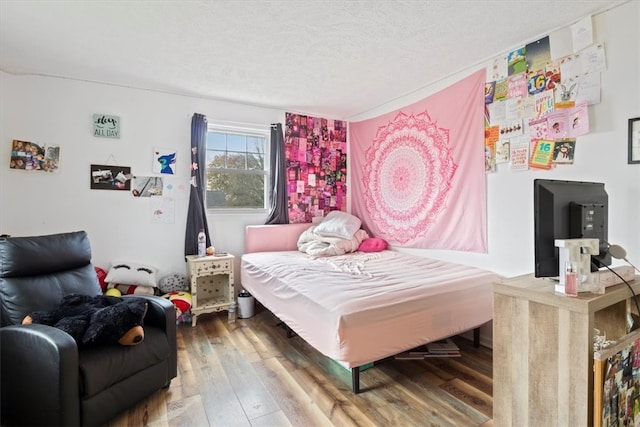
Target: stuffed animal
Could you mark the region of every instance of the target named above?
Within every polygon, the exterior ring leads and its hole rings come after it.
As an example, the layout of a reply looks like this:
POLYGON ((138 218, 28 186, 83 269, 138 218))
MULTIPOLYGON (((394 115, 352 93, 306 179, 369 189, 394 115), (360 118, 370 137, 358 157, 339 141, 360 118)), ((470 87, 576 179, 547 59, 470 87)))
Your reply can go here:
POLYGON ((95 266, 97 267, 94 267, 98 281, 103 292, 104 293, 105 292, 107 288, 107 284, 105 280, 107 276, 107 272, 103 269, 100 267, 95 266))
POLYGON ((175 273, 172 273, 160 279, 158 283, 158 289, 164 294, 172 292, 189 291, 190 287, 186 277, 183 275, 175 273))
POLYGON ((22 324, 43 324, 55 327, 64 331, 73 337, 79 347, 84 347, 106 344, 137 345, 144 340, 143 320, 147 310, 147 304, 145 300, 140 298, 121 298, 103 295, 92 296, 75 294, 71 294, 64 297, 59 305, 51 311, 36 311, 25 317, 22 324))
POLYGON ((190 309, 192 305, 192 295, 188 292, 181 291, 179 292, 170 292, 163 295, 162 297, 167 299, 172 302, 176 309, 176 320, 187 320, 185 315, 190 309))

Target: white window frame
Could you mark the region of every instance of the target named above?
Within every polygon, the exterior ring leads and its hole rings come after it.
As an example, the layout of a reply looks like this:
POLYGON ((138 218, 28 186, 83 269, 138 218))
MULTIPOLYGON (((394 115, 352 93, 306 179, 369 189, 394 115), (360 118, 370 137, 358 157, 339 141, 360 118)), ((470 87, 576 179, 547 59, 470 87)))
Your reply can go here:
MULTIPOLYGON (((207 208, 207 213, 218 213, 227 214, 248 213, 255 214, 267 212, 270 206, 269 193, 269 188, 271 179, 270 166, 270 126, 258 125, 242 123, 234 123, 217 121, 208 123, 207 133, 212 132, 217 132, 259 137, 264 138, 265 142, 264 151, 264 170, 262 173, 264 176, 264 201, 265 205, 261 208, 207 208)), ((223 169, 221 168, 209 168, 207 164, 205 179, 208 187, 208 175, 210 170, 223 169)), ((205 198, 207 190, 205 188, 205 198)), ((206 199, 205 206, 207 206, 206 199)))

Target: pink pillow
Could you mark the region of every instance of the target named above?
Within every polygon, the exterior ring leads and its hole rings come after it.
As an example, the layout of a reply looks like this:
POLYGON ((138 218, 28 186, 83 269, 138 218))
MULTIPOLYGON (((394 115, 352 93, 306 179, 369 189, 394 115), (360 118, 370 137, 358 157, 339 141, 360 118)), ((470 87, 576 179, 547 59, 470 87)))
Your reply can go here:
POLYGON ((359 246, 357 251, 366 252, 378 252, 387 249, 388 243, 384 239, 375 237, 371 237, 363 240, 359 246))

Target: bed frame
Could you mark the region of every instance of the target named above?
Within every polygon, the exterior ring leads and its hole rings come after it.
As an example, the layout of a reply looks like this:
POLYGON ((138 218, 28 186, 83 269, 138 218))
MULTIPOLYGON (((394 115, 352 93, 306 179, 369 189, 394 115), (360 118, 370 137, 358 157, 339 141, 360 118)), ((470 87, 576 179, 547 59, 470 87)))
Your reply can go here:
MULTIPOLYGON (((303 224, 269 225, 247 226, 245 229, 245 253, 264 252, 291 251, 296 251, 298 238, 300 234, 313 224, 305 223, 303 224)), ((362 367, 371 364, 369 364, 351 367, 352 379, 352 390, 355 395, 361 391, 360 386, 360 372, 362 367)), ((480 326, 473 328, 473 343, 476 348, 480 345, 480 326)), ((296 333, 285 322, 281 322, 278 326, 282 326, 286 331, 288 337, 292 337, 296 333)))

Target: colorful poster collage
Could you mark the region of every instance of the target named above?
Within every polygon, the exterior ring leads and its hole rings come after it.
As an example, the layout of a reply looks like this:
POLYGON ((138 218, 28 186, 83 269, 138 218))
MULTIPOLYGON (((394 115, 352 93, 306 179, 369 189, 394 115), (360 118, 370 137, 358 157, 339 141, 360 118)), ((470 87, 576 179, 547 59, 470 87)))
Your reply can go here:
POLYGON ((290 113, 286 113, 285 147, 287 171, 289 219, 291 223, 301 223, 312 222, 314 217, 322 217, 332 210, 346 211, 347 193, 346 177, 347 161, 346 141, 347 137, 347 122, 290 113))
POLYGON ((640 426, 640 339, 636 339, 606 360, 605 370, 602 387, 602 405, 601 409, 602 419, 595 423, 604 427, 623 426, 640 426))
MULTIPOLYGON (((603 43, 593 44, 592 40, 574 42, 574 48, 580 51, 553 60, 549 37, 545 37, 495 59, 488 71, 488 78, 493 80, 485 84, 485 168, 488 173, 496 170, 496 164, 508 163, 510 170, 550 169, 558 165, 573 164, 577 137, 589 133, 588 105, 599 102, 599 82, 599 73, 607 68, 604 61, 604 47, 603 43)), ((590 30, 590 19, 579 24, 590 30)), ((580 30, 580 35, 589 32, 580 30)))
POLYGON ((57 172, 59 168, 60 146, 47 146, 27 141, 13 140, 11 149, 10 168, 31 171, 57 172))

